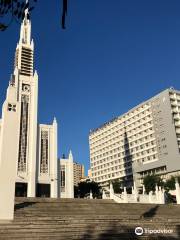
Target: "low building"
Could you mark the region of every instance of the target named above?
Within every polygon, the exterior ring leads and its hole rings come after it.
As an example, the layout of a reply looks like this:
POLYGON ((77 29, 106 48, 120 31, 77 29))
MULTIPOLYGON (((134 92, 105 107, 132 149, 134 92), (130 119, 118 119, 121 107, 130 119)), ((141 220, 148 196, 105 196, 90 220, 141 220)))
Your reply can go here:
POLYGON ((60 177, 59 175, 60 183, 60 198, 74 198, 74 181, 73 164, 73 156, 71 150, 67 159, 64 155, 59 161, 59 169, 60 177))

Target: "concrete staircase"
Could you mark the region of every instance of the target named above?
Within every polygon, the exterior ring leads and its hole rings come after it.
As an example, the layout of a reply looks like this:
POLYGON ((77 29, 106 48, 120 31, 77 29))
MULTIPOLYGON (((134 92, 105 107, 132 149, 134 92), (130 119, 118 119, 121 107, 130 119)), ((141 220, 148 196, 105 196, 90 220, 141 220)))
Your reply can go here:
POLYGON ((45 240, 49 239, 58 240, 67 240, 71 239, 82 240, 100 240, 149 239, 180 239, 180 205, 162 205, 140 204, 119 204, 115 203, 111 200, 60 199, 21 198, 16 198, 15 209, 15 218, 13 222, 9 223, 0 223, 0 240, 14 240, 18 239, 23 240, 33 240, 40 239, 45 240), (140 236, 135 235, 134 231, 137 226, 150 229, 164 229, 164 228, 173 230, 173 234, 144 234, 140 236))

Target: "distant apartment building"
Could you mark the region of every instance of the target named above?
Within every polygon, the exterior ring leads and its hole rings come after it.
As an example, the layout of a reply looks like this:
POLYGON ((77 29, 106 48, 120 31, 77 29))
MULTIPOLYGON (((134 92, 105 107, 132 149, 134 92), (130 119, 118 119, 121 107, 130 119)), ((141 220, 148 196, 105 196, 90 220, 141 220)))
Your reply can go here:
POLYGON ((73 164, 74 176, 74 185, 77 186, 80 181, 80 180, 84 178, 84 165, 74 162, 73 164))
POLYGON ((91 169, 88 169, 88 178, 91 179, 92 178, 92 174, 91 169))
POLYGON ((148 174, 157 174, 164 178, 167 178, 171 175, 176 175, 180 174, 180 92, 171 88, 165 90, 157 95, 133 108, 126 113, 104 124, 98 128, 91 131, 89 137, 90 157, 92 180, 101 183, 101 185, 107 185, 110 180, 117 179, 122 179, 126 186, 131 186, 134 180, 139 187, 143 178, 148 174))

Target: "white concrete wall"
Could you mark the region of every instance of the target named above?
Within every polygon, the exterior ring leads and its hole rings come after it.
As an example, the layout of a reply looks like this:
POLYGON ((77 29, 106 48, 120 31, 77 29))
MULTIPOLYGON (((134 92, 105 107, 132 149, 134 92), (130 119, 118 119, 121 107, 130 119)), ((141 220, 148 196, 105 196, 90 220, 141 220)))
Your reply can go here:
POLYGON ((50 184, 50 197, 54 198, 58 198, 59 196, 59 190, 58 171, 58 166, 57 147, 57 122, 54 120, 52 125, 42 124, 39 125, 38 144, 39 149, 38 150, 38 168, 37 166, 38 172, 38 176, 37 183, 46 184, 50 184), (40 171, 41 151, 41 131, 47 131, 48 133, 48 173, 41 173, 40 171))
POLYGON ((17 101, 16 88, 9 86, 7 93, 7 98, 3 106, 2 115, 1 130, 0 143, 1 147, 0 156, 0 191, 1 189, 0 196, 0 220, 12 220, 14 212, 14 201, 15 187, 16 165, 16 160, 18 156, 18 149, 17 145, 19 133, 19 115, 20 107, 17 101), (15 111, 8 111, 8 103, 16 105, 15 111))
POLYGON ((36 168, 37 162, 36 164, 37 154, 37 148, 36 150, 37 144, 37 124, 38 100, 38 76, 36 72, 35 72, 34 76, 31 80, 31 93, 33 97, 31 98, 30 113, 30 117, 29 136, 29 147, 28 166, 28 171, 29 169, 28 176, 28 187, 27 196, 30 197, 35 197, 36 195, 36 168))
POLYGON ((56 198, 59 197, 58 180, 58 162, 57 145, 57 123, 55 119, 54 119, 51 133, 51 137, 50 152, 51 157, 50 158, 50 163, 51 169, 50 167, 51 179, 51 196, 52 198, 56 198))

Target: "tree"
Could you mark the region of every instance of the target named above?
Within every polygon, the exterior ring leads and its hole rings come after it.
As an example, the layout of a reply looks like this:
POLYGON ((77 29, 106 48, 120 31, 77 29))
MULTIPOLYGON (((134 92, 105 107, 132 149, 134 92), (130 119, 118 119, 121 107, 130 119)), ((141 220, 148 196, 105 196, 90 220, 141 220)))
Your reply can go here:
MULTIPOLYGON (((173 190, 175 189, 175 176, 171 176, 171 178, 167 179, 164 185, 166 191, 173 190)), ((179 184, 180 182, 180 176, 177 177, 179 184)))
POLYGON ((122 181, 118 179, 114 180, 113 179, 112 183, 114 191, 114 193, 122 193, 122 181))
POLYGON ((36 0, 28 0, 30 1, 22 0, 0 0, 0 18, 4 20, 2 21, 0 21, 0 30, 2 31, 6 30, 13 21, 19 22, 23 19, 24 19, 26 9, 28 9, 28 18, 30 18, 30 13, 34 8, 34 4, 38 1, 36 0))
POLYGON ((68 0, 63 0, 63 5, 62 18, 61 22, 63 30, 64 29, 66 28, 65 25, 65 21, 67 14, 67 8, 68 0))
POLYGON ((74 188, 75 192, 75 197, 78 197, 83 198, 89 195, 91 190, 94 198, 96 197, 97 198, 101 197, 101 188, 98 183, 91 181, 93 182, 80 182, 77 187, 76 185, 74 188))
POLYGON ((78 186, 74 185, 74 197, 77 198, 78 198, 79 192, 78 193, 78 189, 79 191, 78 186))
MULTIPOLYGON (((27 8, 29 13, 28 16, 29 19, 30 17, 30 13, 34 8, 38 0, 0 0, 0 18, 4 20, 2 21, 0 21, 0 31, 3 31, 7 29, 14 20, 17 22, 22 21, 20 20, 24 19, 25 11, 27 8)), ((63 5, 62 6, 62 14, 61 25, 64 30, 65 28, 65 22, 67 14, 67 12, 68 0, 62 0, 63 5)))
POLYGON ((151 191, 155 191, 155 189, 156 185, 161 186, 165 185, 164 184, 162 180, 159 176, 155 175, 148 175, 144 177, 143 182, 144 185, 147 193, 149 193, 151 191))

